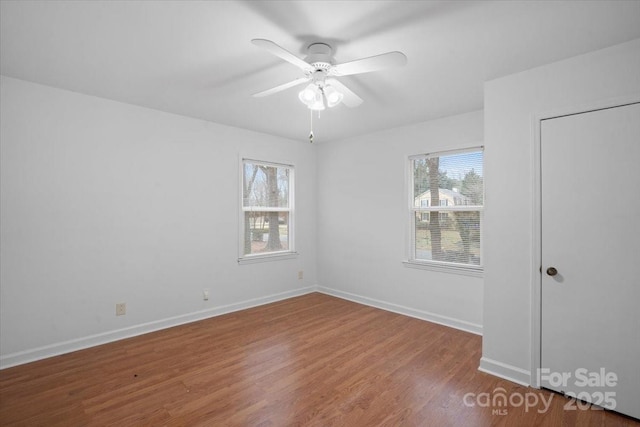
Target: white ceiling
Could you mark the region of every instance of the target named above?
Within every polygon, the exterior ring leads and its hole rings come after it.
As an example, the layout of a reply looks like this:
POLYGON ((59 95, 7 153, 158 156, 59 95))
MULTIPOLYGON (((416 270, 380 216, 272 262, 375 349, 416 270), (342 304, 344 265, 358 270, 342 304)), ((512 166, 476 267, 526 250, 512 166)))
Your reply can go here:
POLYGON ((308 44, 320 41, 332 44, 337 63, 397 50, 409 57, 406 67, 340 78, 366 102, 353 110, 341 105, 314 118, 316 141, 334 140, 482 108, 485 81, 640 37, 640 1, 208 1, 1 1, 0 66, 3 75, 160 110, 304 141, 309 133, 309 111, 298 101, 296 88, 260 99, 250 95, 302 76, 300 70, 250 43, 253 38, 267 38, 303 58, 308 44))

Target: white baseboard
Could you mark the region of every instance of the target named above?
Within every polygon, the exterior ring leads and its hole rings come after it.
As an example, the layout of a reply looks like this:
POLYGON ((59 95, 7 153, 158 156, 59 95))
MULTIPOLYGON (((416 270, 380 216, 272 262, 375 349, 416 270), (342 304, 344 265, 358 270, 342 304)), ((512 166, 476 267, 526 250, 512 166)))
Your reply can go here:
POLYGON ((530 371, 484 357, 482 357, 480 361, 480 365, 478 369, 483 372, 505 379, 524 386, 529 386, 530 384, 531 376, 530 371))
POLYGON ((435 323, 461 330, 478 335, 482 335, 482 325, 476 324, 461 320, 428 312, 366 297, 322 286, 318 286, 317 291, 322 293, 381 309, 435 323))
POLYGON ((316 291, 316 286, 307 287, 243 301, 227 305, 146 323, 125 328, 53 344, 23 351, 0 356, 0 369, 3 369, 91 347, 164 329, 205 319, 274 302, 314 292, 316 291))

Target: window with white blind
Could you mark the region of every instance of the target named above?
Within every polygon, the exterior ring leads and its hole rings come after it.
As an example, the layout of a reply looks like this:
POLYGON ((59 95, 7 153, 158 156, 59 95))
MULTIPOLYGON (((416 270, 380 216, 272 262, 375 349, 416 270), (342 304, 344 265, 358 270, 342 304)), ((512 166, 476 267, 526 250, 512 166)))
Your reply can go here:
POLYGON ((473 273, 482 273, 482 229, 484 200, 483 147, 413 156, 409 158, 410 178, 408 208, 410 228, 409 266, 423 266, 439 269, 465 271, 473 273))
POLYGON ((294 253, 293 227, 294 167, 290 165, 243 159, 242 164, 241 231, 240 261, 259 258, 267 258, 294 253))

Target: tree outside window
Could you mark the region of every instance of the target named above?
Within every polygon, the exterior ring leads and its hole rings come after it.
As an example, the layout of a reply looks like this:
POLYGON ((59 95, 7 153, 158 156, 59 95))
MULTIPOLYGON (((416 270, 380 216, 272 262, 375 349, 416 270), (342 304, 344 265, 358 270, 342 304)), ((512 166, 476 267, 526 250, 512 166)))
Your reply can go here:
POLYGON ((278 164, 244 159, 242 163, 242 182, 243 194, 242 198, 243 224, 242 230, 243 240, 242 256, 260 255, 293 251, 292 245, 293 167, 289 165, 278 164))
POLYGON ((481 241, 482 215, 484 199, 483 164, 483 152, 481 148, 463 151, 436 153, 428 155, 414 156, 410 159, 412 189, 409 202, 411 207, 412 237, 411 259, 415 261, 478 267, 482 266, 481 241))

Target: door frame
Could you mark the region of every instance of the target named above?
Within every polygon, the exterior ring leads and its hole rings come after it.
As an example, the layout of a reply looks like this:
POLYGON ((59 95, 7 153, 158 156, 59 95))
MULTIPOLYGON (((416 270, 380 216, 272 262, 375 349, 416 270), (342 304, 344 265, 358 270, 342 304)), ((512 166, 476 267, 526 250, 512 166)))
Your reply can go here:
POLYGON ((530 324, 531 332, 530 386, 540 389, 540 379, 538 373, 541 363, 542 339, 541 335, 542 309, 541 291, 542 281, 541 263, 542 259, 542 243, 541 180, 542 176, 541 163, 541 126, 543 120, 568 116, 618 107, 640 102, 640 92, 630 95, 594 101, 571 107, 566 107, 542 113, 533 114, 531 120, 532 143, 531 148, 532 169, 533 173, 532 188, 533 199, 532 208, 532 221, 531 284, 530 324))

